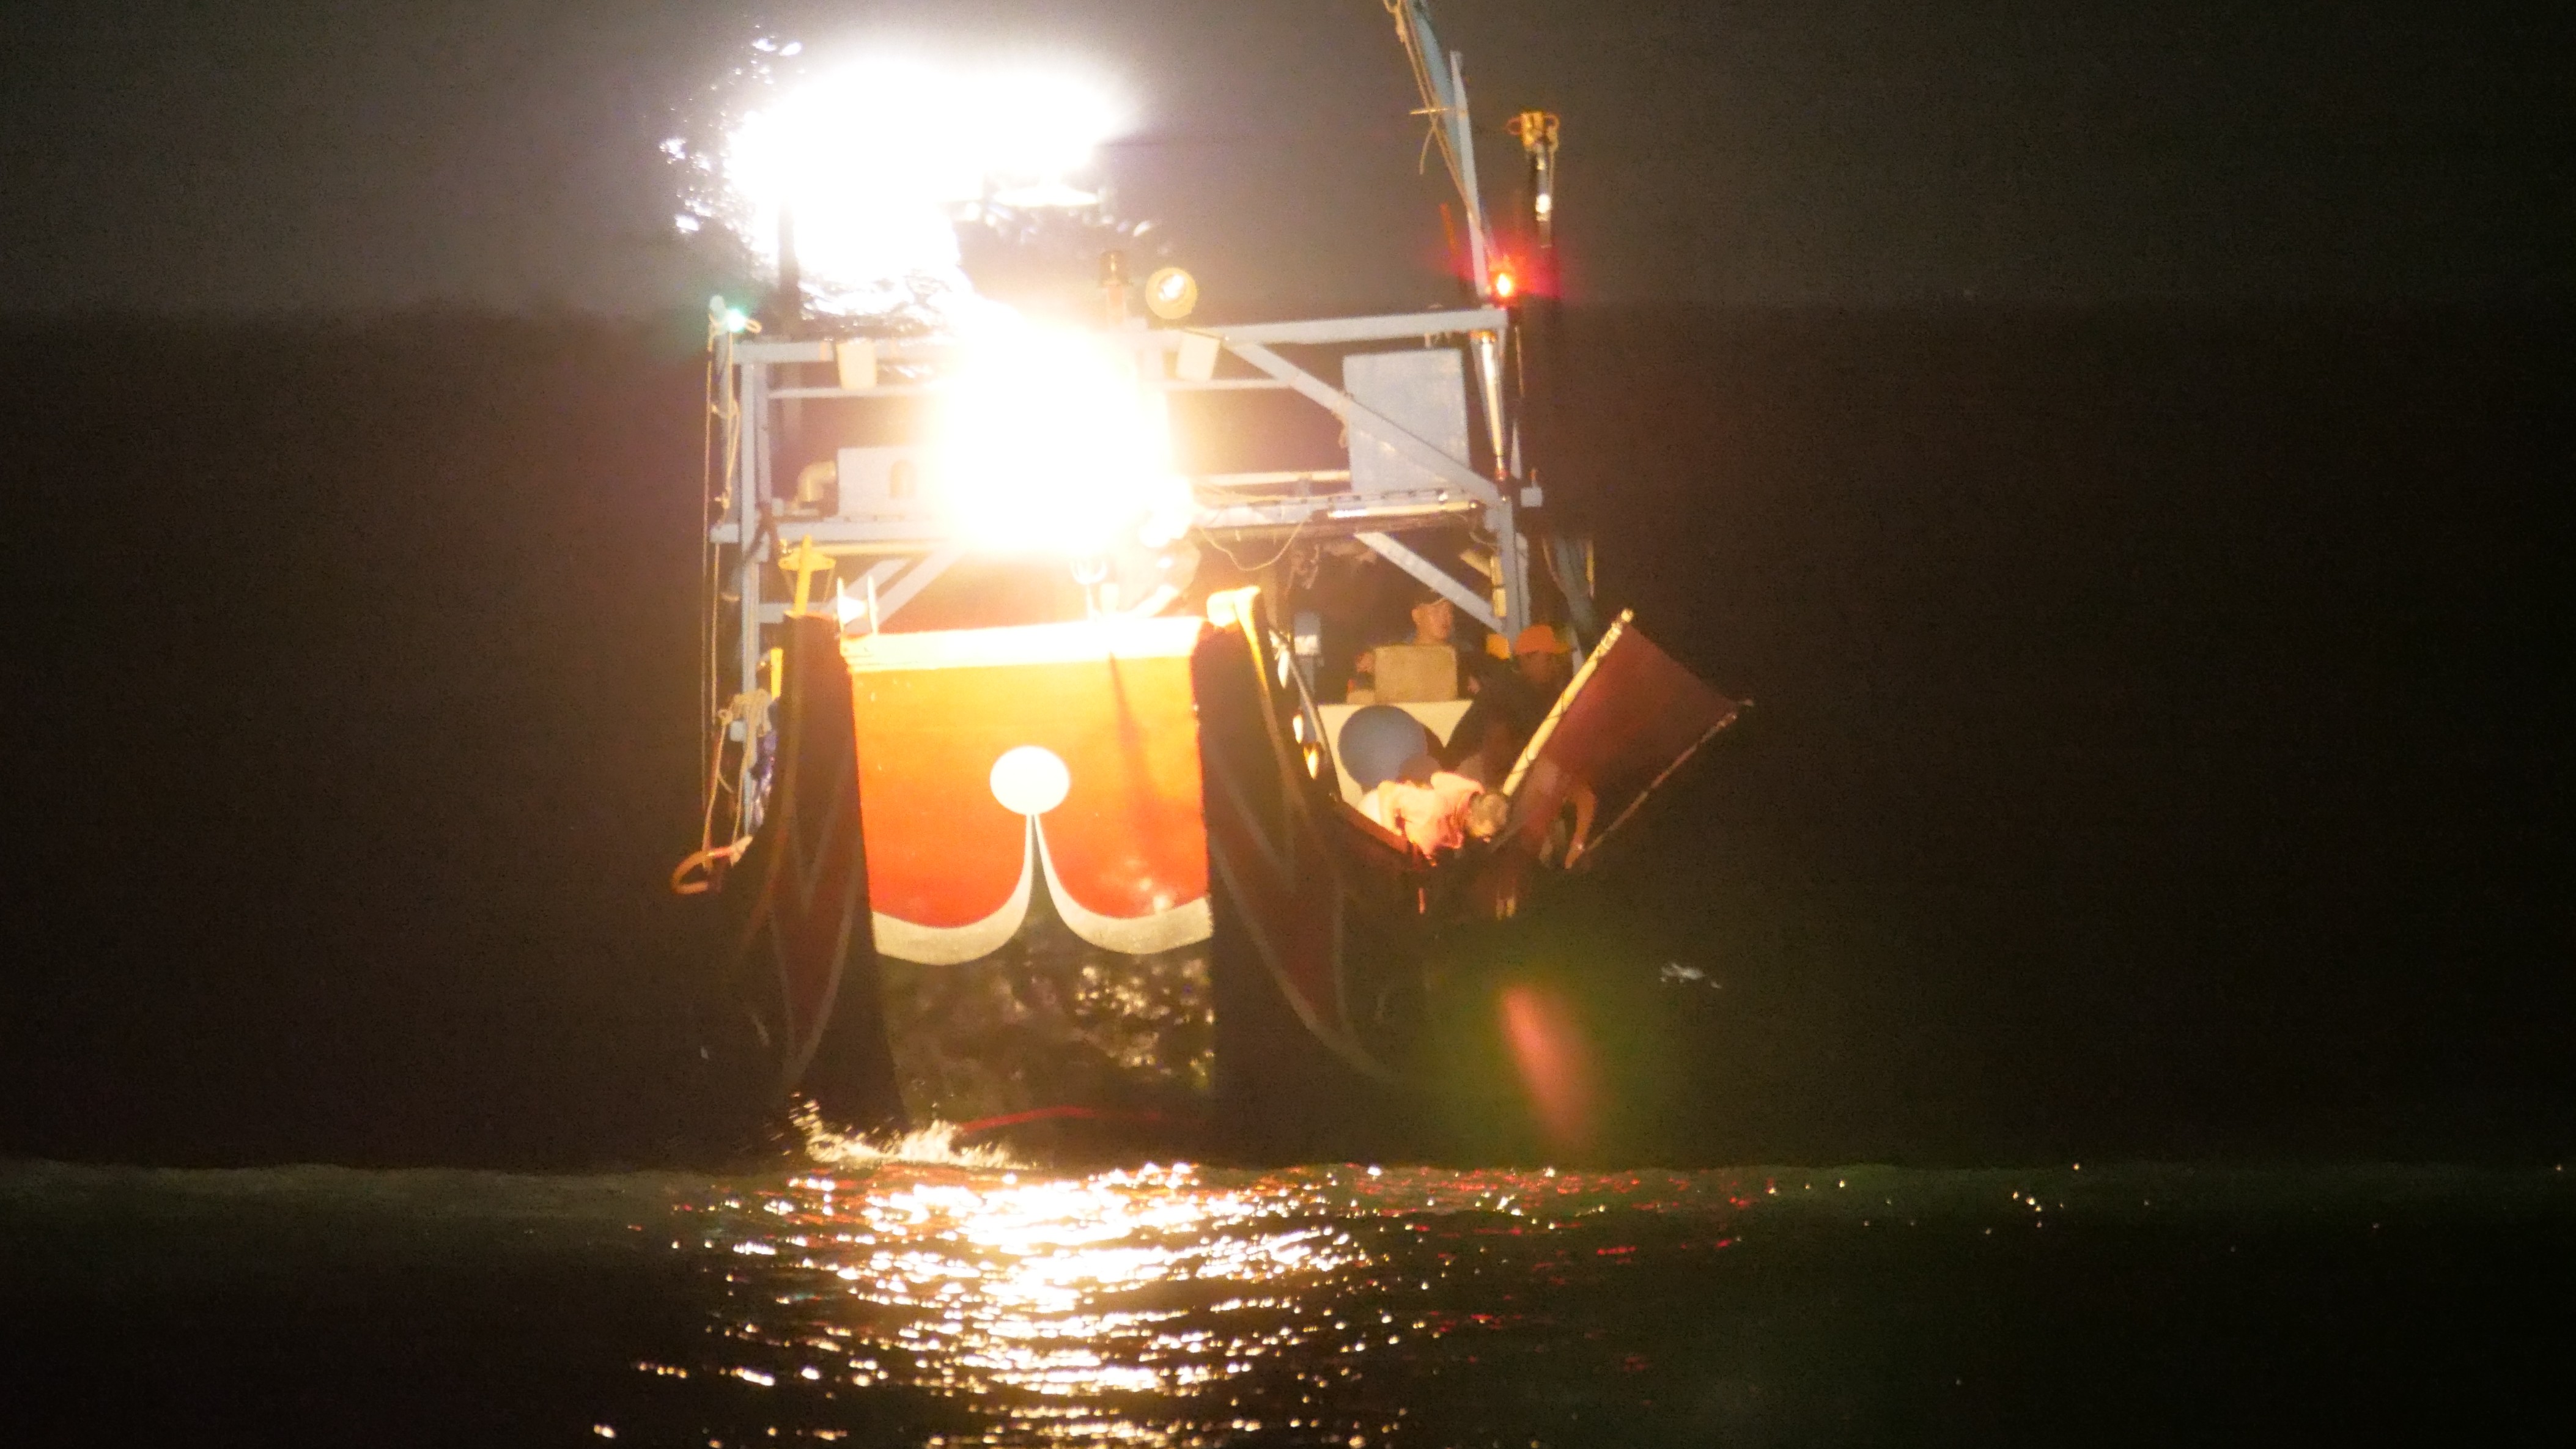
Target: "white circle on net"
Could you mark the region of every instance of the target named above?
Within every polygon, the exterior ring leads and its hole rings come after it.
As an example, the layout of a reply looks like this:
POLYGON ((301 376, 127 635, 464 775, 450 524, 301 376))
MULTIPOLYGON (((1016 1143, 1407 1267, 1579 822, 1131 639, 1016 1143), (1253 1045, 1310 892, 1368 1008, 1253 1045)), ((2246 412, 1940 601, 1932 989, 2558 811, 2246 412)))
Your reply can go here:
POLYGON ((996 799, 1008 809, 1026 816, 1041 816, 1061 804, 1070 790, 1070 774, 1067 766, 1054 752, 1032 744, 1011 748, 997 759, 990 774, 990 787, 996 799))

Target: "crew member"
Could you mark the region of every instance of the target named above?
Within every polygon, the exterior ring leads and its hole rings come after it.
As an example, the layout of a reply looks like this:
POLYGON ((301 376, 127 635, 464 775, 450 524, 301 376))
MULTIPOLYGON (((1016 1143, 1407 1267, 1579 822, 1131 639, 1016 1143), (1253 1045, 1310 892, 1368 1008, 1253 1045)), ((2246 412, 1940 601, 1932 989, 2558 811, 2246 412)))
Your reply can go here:
MULTIPOLYGON (((1456 609, 1448 599, 1436 595, 1413 604, 1410 611, 1412 631, 1409 637, 1400 639, 1381 638, 1379 647, 1394 644, 1447 649, 1458 661, 1458 689, 1472 693, 1472 665, 1474 657, 1459 649, 1456 640, 1456 609)), ((1350 702, 1364 703, 1376 701, 1376 646, 1354 659, 1352 683, 1346 697, 1350 702)))
POLYGON ((1572 679, 1572 644, 1558 628, 1545 624, 1534 624, 1522 630, 1514 644, 1514 663, 1521 677, 1537 695, 1552 703, 1572 679))
POLYGON ((1539 623, 1523 630, 1515 641, 1514 666, 1509 672, 1497 668, 1485 674, 1474 700, 1451 733, 1445 756, 1449 769, 1480 781, 1488 788, 1498 788, 1571 677, 1571 648, 1557 629, 1539 623))
POLYGON ((1418 646, 1439 646, 1455 648, 1455 606, 1448 598, 1436 596, 1414 604, 1410 612, 1414 632, 1410 642, 1418 646))
POLYGON ((1504 802, 1476 780, 1439 768, 1435 758, 1427 753, 1417 756, 1396 775, 1369 792, 1362 811, 1379 824, 1404 837, 1413 852, 1424 859, 1436 859, 1441 853, 1458 849, 1470 838, 1488 839, 1499 832, 1505 816, 1504 802))

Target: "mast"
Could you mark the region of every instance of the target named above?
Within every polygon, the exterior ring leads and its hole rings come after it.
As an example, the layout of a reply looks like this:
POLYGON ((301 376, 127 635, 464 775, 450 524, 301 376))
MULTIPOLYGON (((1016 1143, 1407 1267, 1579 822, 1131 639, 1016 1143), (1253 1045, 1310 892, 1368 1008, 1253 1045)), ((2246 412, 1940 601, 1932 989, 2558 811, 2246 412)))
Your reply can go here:
POLYGON ((1432 27, 1426 0, 1385 0, 1415 77, 1421 104, 1415 113, 1431 120, 1430 142, 1439 150, 1461 202, 1470 249, 1471 286, 1478 301, 1498 302, 1491 265, 1493 249, 1477 176, 1473 135, 1463 76, 1463 56, 1442 48, 1432 27))
MULTIPOLYGON (((1427 0, 1385 0, 1415 77, 1421 105, 1416 113, 1430 118, 1432 134, 1460 199, 1469 245, 1470 288, 1477 302, 1506 310, 1517 300, 1518 282, 1508 267, 1499 266, 1483 204, 1461 53, 1442 48, 1430 19, 1427 0)), ((1490 475, 1503 495, 1490 520, 1497 557, 1490 595, 1504 634, 1515 635, 1530 621, 1527 606, 1529 561, 1516 516, 1519 463, 1518 430, 1506 389, 1505 359, 1510 347, 1509 311, 1503 328, 1477 331, 1467 338, 1485 430, 1490 475)))

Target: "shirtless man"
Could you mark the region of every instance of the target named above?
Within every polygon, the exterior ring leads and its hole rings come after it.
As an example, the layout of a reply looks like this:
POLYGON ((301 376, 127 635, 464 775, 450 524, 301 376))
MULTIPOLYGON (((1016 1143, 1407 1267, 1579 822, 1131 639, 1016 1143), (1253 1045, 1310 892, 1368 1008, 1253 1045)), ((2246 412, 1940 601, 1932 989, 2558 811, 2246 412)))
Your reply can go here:
POLYGON ((1415 854, 1428 860, 1461 847, 1469 838, 1488 839, 1499 832, 1504 818, 1503 801, 1475 780, 1439 768, 1431 755, 1423 754, 1368 794, 1362 812, 1405 839, 1415 854))

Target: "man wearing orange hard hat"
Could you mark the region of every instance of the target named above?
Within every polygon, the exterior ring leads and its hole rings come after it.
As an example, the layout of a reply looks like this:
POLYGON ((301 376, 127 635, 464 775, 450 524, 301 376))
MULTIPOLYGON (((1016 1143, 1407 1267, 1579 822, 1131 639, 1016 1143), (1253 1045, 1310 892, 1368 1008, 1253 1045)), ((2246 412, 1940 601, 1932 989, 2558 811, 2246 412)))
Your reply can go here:
POLYGON ((1519 633, 1513 647, 1514 660, 1523 680, 1550 701, 1570 682, 1573 670, 1572 647, 1561 630, 1548 624, 1532 624, 1519 633))
POLYGON ((1450 766, 1491 788, 1498 787, 1512 762, 1571 678, 1571 649, 1560 631, 1542 624, 1523 629, 1511 643, 1515 669, 1490 675, 1468 711, 1451 733, 1447 756, 1450 766))

